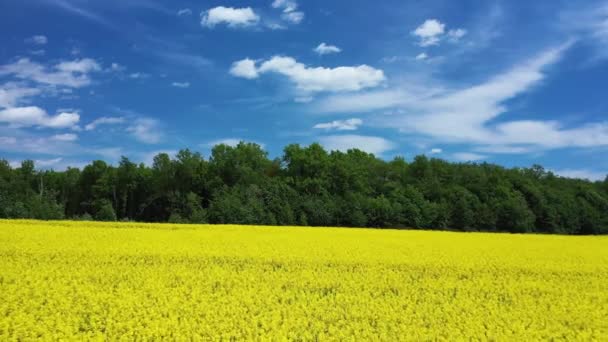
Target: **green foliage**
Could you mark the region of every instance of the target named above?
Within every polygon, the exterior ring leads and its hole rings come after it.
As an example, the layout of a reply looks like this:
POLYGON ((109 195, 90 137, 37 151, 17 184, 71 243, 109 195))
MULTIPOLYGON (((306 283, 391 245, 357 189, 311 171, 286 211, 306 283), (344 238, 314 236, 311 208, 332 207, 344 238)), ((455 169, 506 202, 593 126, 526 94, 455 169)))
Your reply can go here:
POLYGON ((12 168, 8 162, 0 159, 0 218, 60 219, 67 217, 84 220, 192 223, 224 223, 268 225, 291 225, 410 228, 575 234, 608 234, 608 178, 600 183, 558 177, 537 165, 527 169, 507 169, 493 164, 451 163, 418 155, 410 164, 400 156, 387 162, 360 150, 328 153, 319 143, 306 146, 294 144, 285 147, 282 157, 271 160, 259 145, 241 142, 237 146, 219 145, 214 147, 208 160, 196 152, 182 150, 173 158, 163 152, 154 158, 152 166, 138 165, 123 157, 116 167, 96 160, 81 170, 70 168, 62 172, 36 170, 34 162, 25 160, 18 168, 12 168))
POLYGON ((114 209, 109 201, 100 201, 102 202, 98 205, 99 207, 96 212, 94 218, 99 221, 117 221, 117 217, 114 209))

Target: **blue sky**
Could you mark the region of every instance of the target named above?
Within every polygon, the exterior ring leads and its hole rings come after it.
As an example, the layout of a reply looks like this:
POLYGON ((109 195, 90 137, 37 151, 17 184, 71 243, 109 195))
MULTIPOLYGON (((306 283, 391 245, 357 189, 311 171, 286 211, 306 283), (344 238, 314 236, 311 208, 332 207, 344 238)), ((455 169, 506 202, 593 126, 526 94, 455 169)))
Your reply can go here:
POLYGON ((69 165, 81 166, 96 158, 115 163, 123 154, 135 161, 148 162, 158 152, 172 152, 187 147, 209 155, 211 145, 220 142, 254 141, 264 146, 272 157, 280 155, 285 144, 319 142, 329 149, 359 148, 388 159, 401 154, 409 160, 420 153, 453 161, 486 161, 508 166, 529 166, 536 163, 565 176, 603 179, 608 172, 608 159, 602 158, 608 148, 608 1, 313 1, 279 0, 258 1, 58 0, 8 0, 0 3, 0 157, 15 162, 24 158, 35 159, 40 167, 62 169, 69 165))

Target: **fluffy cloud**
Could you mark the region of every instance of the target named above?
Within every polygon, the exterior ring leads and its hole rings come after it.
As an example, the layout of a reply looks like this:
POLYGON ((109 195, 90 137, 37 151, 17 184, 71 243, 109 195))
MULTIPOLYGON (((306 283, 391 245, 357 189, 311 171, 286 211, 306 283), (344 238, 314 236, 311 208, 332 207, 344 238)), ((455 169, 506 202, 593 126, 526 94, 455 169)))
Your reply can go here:
POLYGON ((419 39, 419 46, 424 47, 439 45, 440 41, 446 36, 450 42, 457 42, 466 35, 467 31, 461 28, 451 29, 446 33, 446 24, 443 23, 436 19, 428 19, 413 31, 410 33, 419 39))
POLYGON ((65 134, 60 134, 52 136, 51 139, 56 141, 69 142, 76 141, 78 138, 79 137, 75 134, 71 133, 67 133, 65 134))
POLYGON ((317 54, 322 55, 338 53, 342 51, 339 47, 332 45, 327 45, 327 44, 323 42, 312 51, 315 51, 317 54))
POLYGON ((449 30, 447 34, 450 41, 455 42, 459 41, 462 38, 467 34, 467 30, 460 28, 459 29, 455 29, 449 30))
POLYGON ((296 1, 290 0, 274 0, 271 7, 275 8, 282 9, 286 12, 292 12, 296 10, 298 6, 296 1))
POLYGON ((273 8, 281 9, 283 12, 281 16, 283 20, 293 24, 297 24, 301 23, 305 16, 304 12, 298 10, 298 5, 296 1, 292 0, 274 0, 272 4, 273 8))
POLYGON ((249 7, 243 8, 236 8, 219 6, 208 10, 202 13, 201 14, 201 25, 205 27, 212 28, 219 24, 226 24, 228 27, 233 28, 245 27, 257 25, 261 18, 249 7))
MULTIPOLYGON (((475 151, 490 153, 524 153, 534 150, 542 150, 572 147, 608 146, 608 122, 600 122, 587 124, 576 127, 566 127, 555 121, 528 120, 508 121, 500 118, 509 112, 506 102, 540 85, 545 77, 545 70, 560 60, 563 53, 570 47, 569 43, 558 47, 544 51, 535 57, 522 62, 482 83, 457 89, 452 89, 441 86, 416 85, 394 89, 358 94, 332 95, 321 102, 317 109, 326 112, 361 112, 391 109, 391 115, 376 115, 370 121, 376 126, 399 129, 403 133, 418 134, 433 138, 437 141, 460 144, 465 143, 475 145, 475 151)), ((475 160, 472 155, 458 155, 475 160)))
POLYGON ((429 57, 428 56, 427 54, 423 52, 423 53, 418 54, 415 58, 417 60, 425 60, 429 57))
POLYGON ((259 77, 255 61, 247 58, 240 61, 234 62, 230 70, 230 74, 234 76, 249 79, 253 79, 259 77))
POLYGON ((326 148, 330 150, 347 151, 347 150, 356 148, 369 153, 372 153, 376 155, 380 155, 395 148, 395 146, 392 142, 381 137, 356 135, 332 135, 328 136, 324 136, 319 138, 321 144, 326 148))
POLYGON ((125 123, 126 121, 124 117, 101 117, 88 124, 85 126, 85 130, 90 131, 95 130, 98 126, 105 125, 113 125, 125 123))
POLYGON ((36 35, 26 39, 26 43, 38 45, 44 45, 48 43, 48 40, 46 36, 42 35, 36 35))
POLYGON ((423 47, 430 46, 438 44, 440 40, 440 36, 444 34, 445 30, 445 25, 438 20, 434 19, 428 19, 411 33, 420 39, 419 45, 423 47))
POLYGON ((12 75, 20 79, 28 80, 43 84, 78 88, 89 85, 91 81, 89 74, 101 70, 100 66, 96 61, 87 58, 61 62, 55 65, 51 68, 47 68, 41 64, 30 61, 28 58, 22 58, 14 63, 0 66, 0 76, 5 75, 12 75))
POLYGON ((317 129, 334 130, 358 130, 359 126, 363 124, 363 120, 356 118, 353 118, 345 120, 337 120, 330 122, 326 123, 322 123, 316 124, 313 128, 317 129))
POLYGON ((162 139, 162 133, 160 129, 160 124, 157 120, 149 118, 137 118, 134 123, 127 128, 127 131, 133 135, 135 139, 143 143, 150 144, 154 144, 159 143, 162 139))
POLYGON ((257 78, 260 74, 269 73, 275 73, 283 75, 295 83, 298 90, 307 93, 329 91, 335 92, 348 91, 356 91, 367 88, 375 87, 382 83, 386 79, 382 71, 366 65, 362 65, 354 67, 340 67, 334 68, 310 67, 298 62, 293 57, 275 56, 270 59, 261 63, 259 67, 256 66, 255 62, 247 59, 240 61, 234 63, 231 72, 235 76, 247 78, 257 78), (248 72, 240 72, 238 71, 248 70, 248 72))
POLYGON ((13 107, 18 105, 23 102, 28 98, 40 94, 41 90, 34 88, 27 87, 23 87, 13 83, 8 83, 0 86, 0 108, 4 108, 13 107))
POLYGON ((302 22, 305 16, 306 15, 302 12, 298 11, 294 11, 294 12, 283 13, 281 16, 282 19, 289 22, 293 24, 298 24, 302 22))
POLYGON ((430 154, 440 154, 444 151, 440 148, 434 148, 430 150, 430 154))
POLYGON ((48 115, 43 109, 33 106, 28 107, 17 107, 5 109, 0 111, 0 122, 7 123, 12 125, 25 127, 32 126, 52 128, 68 128, 73 127, 80 121, 80 115, 77 113, 63 112, 53 116, 48 115))
POLYGON ((190 83, 188 82, 174 82, 171 84, 173 87, 182 88, 188 88, 190 87, 190 83))
POLYGON ((122 72, 126 70, 126 67, 121 65, 117 63, 112 63, 108 71, 113 72, 122 72))

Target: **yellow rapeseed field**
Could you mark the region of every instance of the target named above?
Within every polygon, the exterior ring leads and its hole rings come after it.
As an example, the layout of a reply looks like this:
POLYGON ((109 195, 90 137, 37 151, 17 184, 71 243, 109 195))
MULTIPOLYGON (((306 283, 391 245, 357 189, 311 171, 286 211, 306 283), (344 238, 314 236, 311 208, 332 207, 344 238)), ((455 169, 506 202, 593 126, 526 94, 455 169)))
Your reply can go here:
POLYGON ((383 230, 281 227, 156 225, 121 223, 0 221, 0 340, 88 340, 92 339, 129 340, 350 340, 365 341, 490 339, 502 341, 519 340, 608 340, 608 238, 383 230))

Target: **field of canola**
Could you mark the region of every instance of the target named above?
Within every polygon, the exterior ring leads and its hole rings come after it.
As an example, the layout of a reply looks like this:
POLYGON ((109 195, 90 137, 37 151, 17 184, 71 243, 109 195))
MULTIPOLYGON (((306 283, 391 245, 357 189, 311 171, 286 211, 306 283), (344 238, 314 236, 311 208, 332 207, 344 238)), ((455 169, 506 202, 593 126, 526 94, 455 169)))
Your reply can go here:
POLYGON ((0 221, 0 340, 62 339, 71 340, 93 339, 250 340, 380 340, 384 341, 474 338, 500 340, 608 340, 608 238, 383 230, 278 227, 153 225, 124 223, 0 221))

